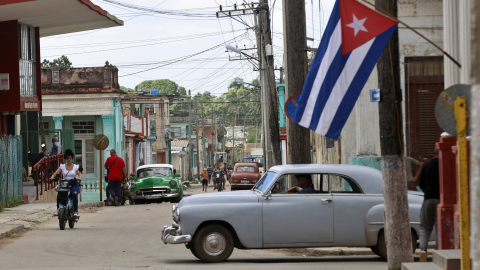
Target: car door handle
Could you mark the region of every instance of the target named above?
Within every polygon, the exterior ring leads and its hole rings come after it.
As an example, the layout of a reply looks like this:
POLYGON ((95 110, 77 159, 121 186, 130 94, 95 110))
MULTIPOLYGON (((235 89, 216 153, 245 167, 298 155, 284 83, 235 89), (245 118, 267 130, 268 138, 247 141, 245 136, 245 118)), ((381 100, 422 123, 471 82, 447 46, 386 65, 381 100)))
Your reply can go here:
POLYGON ((325 204, 327 204, 331 202, 333 200, 331 199, 322 199, 322 203, 325 204))

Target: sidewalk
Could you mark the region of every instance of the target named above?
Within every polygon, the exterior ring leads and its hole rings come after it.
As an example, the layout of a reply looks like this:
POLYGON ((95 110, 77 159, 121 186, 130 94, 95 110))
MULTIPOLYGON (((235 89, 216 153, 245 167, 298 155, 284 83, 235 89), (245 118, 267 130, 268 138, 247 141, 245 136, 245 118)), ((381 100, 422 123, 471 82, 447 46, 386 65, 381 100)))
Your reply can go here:
POLYGON ((34 185, 34 182, 32 178, 30 177, 26 178, 30 181, 26 182, 23 182, 23 195, 28 195, 28 202, 24 202, 27 203, 31 203, 36 197, 36 185, 34 185))
MULTIPOLYGON (((54 218, 53 214, 56 209, 56 203, 52 202, 44 202, 40 203, 30 203, 11 208, 5 208, 3 212, 0 213, 0 239, 1 239, 13 233, 30 228, 35 228, 37 224, 48 220, 54 218)), ((104 207, 104 202, 79 202, 79 209, 82 209, 96 207, 104 207)))

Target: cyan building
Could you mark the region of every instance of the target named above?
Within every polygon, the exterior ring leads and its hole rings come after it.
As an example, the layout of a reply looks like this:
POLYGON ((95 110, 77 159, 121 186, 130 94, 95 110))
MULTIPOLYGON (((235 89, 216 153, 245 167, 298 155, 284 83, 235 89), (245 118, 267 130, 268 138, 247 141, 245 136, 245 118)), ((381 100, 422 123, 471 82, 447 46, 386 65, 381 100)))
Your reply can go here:
MULTIPOLYGON (((125 150, 122 107, 120 100, 126 93, 119 89, 118 78, 118 69, 107 62, 104 67, 73 68, 63 69, 42 69, 42 77, 43 125, 45 129, 73 129, 75 144, 76 163, 84 167, 83 180, 82 201, 99 201, 100 175, 104 172, 100 172, 100 166, 102 162, 102 169, 105 161, 110 155, 110 149, 116 149, 117 155, 125 160, 125 150), (93 139, 98 133, 108 136, 109 144, 104 152, 101 162, 99 150, 93 148, 93 139)), ((102 187, 105 188, 105 181, 102 187)))

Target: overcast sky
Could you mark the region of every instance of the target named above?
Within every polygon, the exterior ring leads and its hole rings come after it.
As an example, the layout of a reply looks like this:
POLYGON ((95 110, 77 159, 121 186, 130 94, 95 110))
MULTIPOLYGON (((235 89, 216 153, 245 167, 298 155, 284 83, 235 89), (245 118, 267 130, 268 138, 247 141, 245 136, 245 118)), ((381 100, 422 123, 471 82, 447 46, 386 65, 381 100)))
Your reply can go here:
MULTIPOLYGON (((224 5, 224 10, 233 9, 234 2, 240 5, 243 1, 217 0, 114 0, 121 3, 126 3, 159 11, 170 11, 177 15, 168 15, 128 8, 109 3, 104 0, 92 0, 92 2, 124 21, 124 26, 75 33, 64 35, 41 38, 41 58, 51 60, 63 55, 67 55, 75 67, 103 66, 107 60, 119 68, 119 82, 121 86, 132 88, 144 80, 169 79, 186 88, 191 89, 192 93, 209 91, 216 95, 227 91, 227 87, 235 77, 240 77, 249 82, 258 77, 258 72, 253 71, 253 67, 248 61, 229 61, 229 57, 234 58, 236 54, 227 52, 224 45, 212 50, 208 50, 230 40, 229 44, 241 48, 256 48, 254 31, 246 29, 253 26, 253 15, 239 16, 247 25, 228 18, 218 19, 214 17, 219 5, 224 5), (197 53, 201 54, 188 58, 182 58, 197 53)), ((305 4, 307 21, 307 36, 316 40, 307 42, 310 47, 317 47, 334 4, 335 0, 307 0, 305 4)), ((283 39, 282 0, 269 0, 270 7, 273 7, 273 47, 276 67, 282 66, 283 52, 283 39)), ((251 50, 252 54, 257 50, 251 50)))

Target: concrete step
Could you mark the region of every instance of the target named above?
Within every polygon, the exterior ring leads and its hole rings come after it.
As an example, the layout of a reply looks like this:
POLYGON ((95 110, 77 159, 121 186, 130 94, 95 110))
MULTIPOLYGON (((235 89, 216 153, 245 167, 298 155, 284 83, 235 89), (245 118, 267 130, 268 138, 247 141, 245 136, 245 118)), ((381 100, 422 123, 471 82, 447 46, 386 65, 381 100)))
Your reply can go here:
POLYGON ((446 270, 460 270, 460 265, 461 257, 460 250, 456 249, 458 250, 437 250, 433 251, 433 263, 440 267, 441 269, 446 270))
POLYGON ((402 263, 401 270, 442 270, 441 268, 433 263, 427 262, 413 262, 411 263, 402 263))

